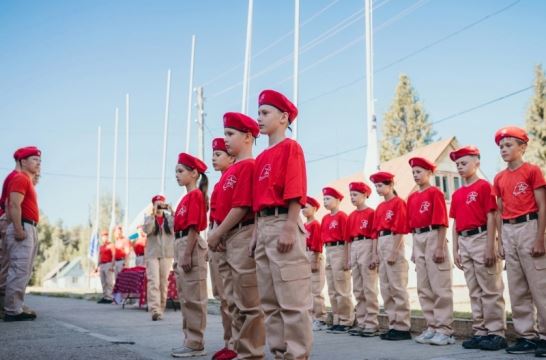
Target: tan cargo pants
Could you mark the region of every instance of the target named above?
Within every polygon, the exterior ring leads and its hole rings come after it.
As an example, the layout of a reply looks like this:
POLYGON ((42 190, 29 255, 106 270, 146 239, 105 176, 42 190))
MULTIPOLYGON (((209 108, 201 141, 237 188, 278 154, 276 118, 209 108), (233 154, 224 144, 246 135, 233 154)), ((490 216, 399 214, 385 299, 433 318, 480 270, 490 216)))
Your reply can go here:
POLYGON ((377 268, 373 269, 368 269, 372 260, 373 244, 376 240, 364 239, 354 241, 350 244, 351 250, 351 262, 353 286, 353 293, 356 300, 355 313, 357 324, 361 328, 377 330, 379 326, 378 319, 379 308, 378 295, 378 272, 377 268))

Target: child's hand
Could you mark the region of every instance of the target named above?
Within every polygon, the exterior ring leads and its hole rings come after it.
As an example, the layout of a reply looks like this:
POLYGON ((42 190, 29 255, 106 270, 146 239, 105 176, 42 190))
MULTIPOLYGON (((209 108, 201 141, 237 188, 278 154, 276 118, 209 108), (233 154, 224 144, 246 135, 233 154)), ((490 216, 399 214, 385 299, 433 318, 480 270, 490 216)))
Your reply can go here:
POLYGON ((540 257, 544 255, 545 253, 545 251, 544 238, 541 239, 537 239, 537 242, 536 240, 531 253, 531 255, 534 257, 540 257))
POLYGON ((387 262, 390 265, 394 265, 396 262, 397 258, 397 254, 394 254, 390 253, 392 254, 388 257, 387 262))
POLYGON ((433 262, 440 264, 444 262, 446 257, 446 255, 443 247, 441 248, 436 248, 435 252, 433 256, 433 262))
POLYGON ((490 267, 494 265, 496 263, 497 259, 494 249, 495 248, 487 247, 486 248, 484 256, 484 263, 486 267, 490 267))
POLYGON ((372 259, 369 265, 369 269, 371 270, 376 269, 379 265, 379 259, 377 255, 375 253, 373 256, 372 254, 372 259))
POLYGON ((350 260, 346 260, 344 263, 344 271, 349 271, 351 269, 351 265, 350 260))
POLYGON ((278 252, 283 253, 287 253, 292 250, 296 240, 296 231, 298 231, 297 224, 292 222, 286 221, 284 225, 278 241, 277 248, 278 252))
POLYGON ((454 262, 458 269, 463 270, 462 262, 462 258, 461 258, 460 254, 456 253, 455 255, 454 253, 454 262))
POLYGON ((312 261, 311 264, 311 272, 314 273, 318 272, 319 270, 319 263, 318 258, 316 261, 312 261))

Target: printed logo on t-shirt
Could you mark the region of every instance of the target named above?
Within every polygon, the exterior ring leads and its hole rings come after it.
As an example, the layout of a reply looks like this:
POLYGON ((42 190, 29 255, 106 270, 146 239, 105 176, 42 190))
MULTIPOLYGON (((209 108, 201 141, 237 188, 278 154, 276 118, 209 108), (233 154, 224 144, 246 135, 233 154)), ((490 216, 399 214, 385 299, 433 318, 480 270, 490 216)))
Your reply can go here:
POLYGON ((429 211, 430 206, 431 206, 430 202, 426 201, 423 201, 421 204, 419 212, 422 214, 429 211))
POLYGON ((392 220, 394 216, 394 212, 392 210, 388 210, 385 215, 385 220, 388 221, 392 220))
POLYGON ((468 193, 466 201, 467 206, 468 205, 472 203, 477 201, 478 193, 474 191, 473 191, 469 193, 468 193))
POLYGON ((181 207, 177 214, 179 216, 184 216, 187 211, 187 210, 185 206, 181 206, 181 207))
POLYGON ((269 178, 271 170, 271 166, 270 164, 266 164, 262 169, 259 177, 259 181, 265 180, 265 179, 269 178))
POLYGON ((225 181, 223 185, 223 189, 224 191, 230 188, 233 189, 235 185, 237 182, 237 177, 234 175, 230 175, 225 181))
POLYGON ((360 228, 359 229, 361 230, 366 229, 368 225, 368 220, 366 219, 362 219, 364 220, 361 220, 360 228))
POLYGON ((338 221, 336 220, 334 220, 330 223, 329 228, 330 230, 335 229, 338 227, 338 221))
POLYGON ((513 191, 513 195, 516 196, 521 195, 526 193, 529 187, 527 183, 523 182, 518 182, 515 186, 514 190, 513 191))

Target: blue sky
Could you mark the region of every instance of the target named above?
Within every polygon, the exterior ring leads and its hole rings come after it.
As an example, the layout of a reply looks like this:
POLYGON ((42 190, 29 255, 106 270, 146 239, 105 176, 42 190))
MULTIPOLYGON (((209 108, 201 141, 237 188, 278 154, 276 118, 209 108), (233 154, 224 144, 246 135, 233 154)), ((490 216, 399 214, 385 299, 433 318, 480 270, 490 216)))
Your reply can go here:
MULTIPOLYGON (((43 177, 38 189, 41 208, 51 220, 62 219, 68 225, 86 223, 95 197, 96 139, 97 125, 103 127, 102 193, 111 192, 114 108, 120 106, 120 119, 124 119, 124 100, 127 92, 131 97, 130 172, 130 214, 135 215, 160 188, 163 118, 167 69, 172 69, 171 105, 168 149, 167 196, 173 200, 181 193, 173 177, 177 154, 184 149, 191 34, 197 35, 195 85, 204 85, 207 129, 205 136, 206 155, 209 159, 211 136, 222 136, 221 118, 224 112, 240 110, 242 89, 241 85, 246 26, 247 0, 155 1, 12 1, 0 2, 0 133, 2 137, 0 157, 0 175, 6 174, 13 166, 12 153, 17 147, 34 144, 43 149, 43 177)), ((546 61, 546 49, 544 45, 546 2, 533 0, 493 0, 471 1, 449 0, 375 0, 375 68, 379 69, 451 34, 461 32, 375 74, 376 110, 380 126, 383 114, 389 108, 400 73, 408 73, 433 122, 440 119, 532 85, 534 65, 546 61), (467 29, 462 29, 489 15, 487 19, 467 29)), ((298 119, 301 143, 307 155, 310 193, 317 193, 324 184, 362 169, 365 148, 317 161, 322 157, 365 145, 365 105, 363 19, 364 0, 301 0, 300 118, 298 119), (347 25, 329 37, 319 37, 339 23, 347 25), (318 44, 304 51, 305 46, 318 38, 318 44)), ((264 88, 273 88, 292 96, 292 61, 279 61, 292 54, 293 0, 274 1, 255 0, 253 50, 250 87, 249 114, 257 114, 257 94, 264 88), (284 35, 284 40, 269 46, 284 35)), ((532 89, 435 125, 439 138, 456 136, 461 143, 478 145, 483 153, 482 166, 490 179, 501 165, 492 137, 496 129, 507 124, 523 124, 532 89)), ((118 195, 123 203, 125 138, 120 136, 118 195)), ((259 138, 255 155, 264 148, 267 139, 259 138)), ((196 152, 196 140, 193 132, 191 149, 196 152)), ((211 171, 212 182, 219 177, 211 171)))

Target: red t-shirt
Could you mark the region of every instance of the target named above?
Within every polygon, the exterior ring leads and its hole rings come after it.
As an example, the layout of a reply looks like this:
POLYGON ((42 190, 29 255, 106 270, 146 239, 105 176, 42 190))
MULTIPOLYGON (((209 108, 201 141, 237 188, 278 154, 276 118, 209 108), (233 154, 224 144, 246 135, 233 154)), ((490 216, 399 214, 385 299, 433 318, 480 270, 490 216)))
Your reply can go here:
POLYGON ((346 238, 350 240, 354 239, 356 237, 363 236, 370 239, 376 238, 375 234, 373 230, 374 210, 368 207, 368 208, 360 210, 354 210, 349 216, 347 221, 346 234, 346 238))
POLYGON ((381 202, 375 211, 373 227, 377 237, 380 230, 389 230, 395 234, 407 234, 409 231, 407 219, 407 210, 406 203, 402 199, 396 196, 389 200, 381 202))
POLYGON ((533 191, 546 185, 544 177, 539 167, 529 163, 525 163, 515 170, 505 169, 497 174, 494 180, 493 192, 496 196, 501 198, 503 207, 502 214, 502 219, 513 219, 525 214, 538 211, 538 206, 533 191))
POLYGON ((116 239, 115 244, 115 257, 116 261, 119 260, 124 260, 127 255, 126 248, 129 244, 128 243, 128 239, 124 238, 119 238, 121 239, 116 239))
POLYGON ((5 213, 6 203, 8 196, 8 190, 9 182, 18 172, 19 171, 14 170, 8 174, 5 179, 3 183, 2 190, 0 197, 0 216, 5 213))
POLYGON ((434 186, 432 186, 422 191, 416 191, 410 194, 407 201, 407 209, 409 225, 410 229, 426 227, 432 225, 437 225, 445 227, 448 227, 448 221, 446 204, 444 195, 440 189, 434 186))
POLYGON ((216 220, 217 201, 220 184, 220 179, 214 186, 212 193, 210 197, 210 204, 209 221, 210 223, 214 223, 214 222, 218 223, 217 218, 216 220))
POLYGON ((487 224, 487 214, 497 209, 495 197, 492 193, 492 186, 486 180, 480 179, 470 185, 461 187, 453 193, 452 198, 449 216, 455 219, 456 223, 456 231, 461 231, 476 228, 487 224))
POLYGON ((321 236, 323 243, 326 243, 338 241, 347 241, 346 234, 346 229, 348 216, 342 211, 338 211, 335 215, 328 214, 323 217, 321 225, 321 236))
POLYGON ((297 198, 302 207, 306 204, 307 183, 305 161, 303 151, 300 145, 292 139, 287 138, 275 145, 265 150, 257 157, 255 162, 254 187, 254 199, 253 208, 255 212, 268 207, 287 206, 288 201, 297 198))
POLYGON ((197 188, 196 188, 185 195, 178 205, 175 215, 174 222, 174 231, 176 232, 185 230, 193 226, 199 232, 204 230, 207 226, 206 211, 206 205, 203 193, 197 188))
POLYGON ((136 256, 143 256, 145 251, 146 239, 144 238, 140 238, 133 244, 133 248, 136 256))
POLYGON ((112 262, 113 258, 112 253, 112 244, 109 242, 104 244, 99 247, 99 264, 112 262))
POLYGON ((159 226, 160 227, 162 227, 164 222, 164 216, 155 216, 155 219, 159 226))
MULTIPOLYGON (((220 185, 218 189, 217 208, 215 214, 218 223, 222 223, 232 208, 243 207, 252 208, 252 190, 254 173, 255 159, 246 159, 237 162, 228 168, 222 176, 219 182, 220 185)), ((254 216, 251 210, 246 215, 243 221, 254 218, 254 216)))
POLYGON ((22 219, 30 220, 35 222, 39 222, 39 211, 37 201, 37 197, 34 186, 30 177, 30 176, 23 172, 17 172, 9 182, 8 187, 8 194, 14 192, 22 194, 24 196, 23 200, 21 204, 22 215, 22 219))
POLYGON ((306 241, 307 248, 311 251, 315 252, 322 253, 323 248, 323 244, 321 240, 321 224, 316 220, 303 224, 307 232, 306 241))

